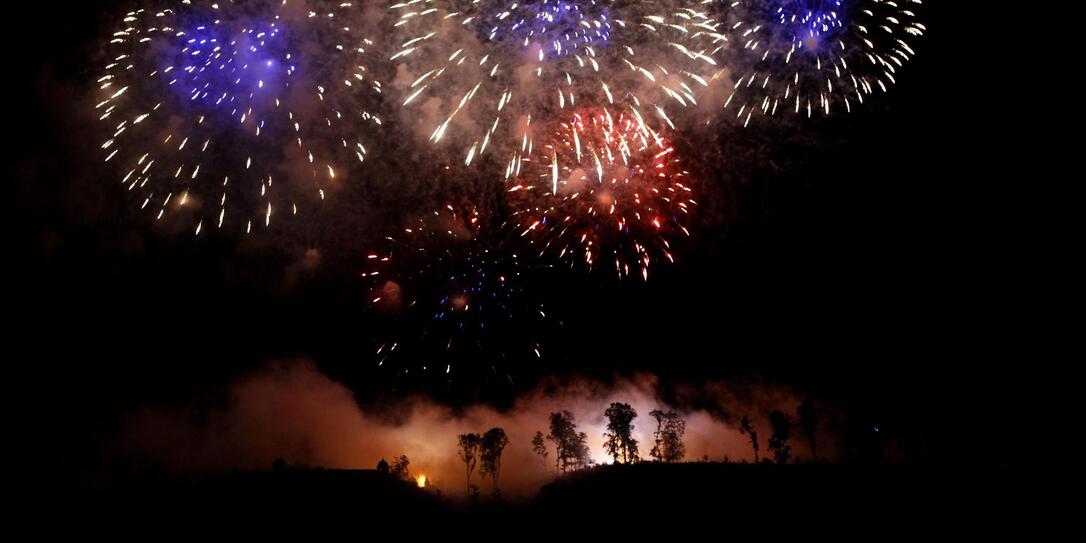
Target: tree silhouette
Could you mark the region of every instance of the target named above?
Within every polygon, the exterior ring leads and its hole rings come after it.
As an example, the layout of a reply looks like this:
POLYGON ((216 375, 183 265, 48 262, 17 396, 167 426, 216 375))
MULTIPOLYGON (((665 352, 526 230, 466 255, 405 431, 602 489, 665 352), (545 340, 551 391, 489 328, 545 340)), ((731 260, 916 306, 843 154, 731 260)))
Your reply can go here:
POLYGON ((813 461, 817 461, 816 445, 815 436, 819 422, 818 414, 813 402, 809 399, 804 399, 797 408, 798 423, 802 434, 807 438, 810 448, 813 461))
POLYGON ((498 426, 487 431, 482 437, 480 447, 481 466, 480 471, 483 478, 490 474, 493 484, 493 490, 496 495, 499 491, 499 480, 501 468, 501 457, 503 450, 508 444, 509 440, 503 429, 498 426))
POLYGON ((576 424, 571 412, 565 410, 560 412, 552 412, 550 416, 550 432, 546 438, 554 443, 556 450, 556 471, 561 472, 569 471, 583 467, 589 463, 588 448, 586 443, 587 435, 582 432, 578 433, 576 424))
POLYGON ((774 410, 769 414, 769 419, 772 430, 772 434, 768 441, 768 446, 773 452, 775 460, 779 465, 787 462, 791 455, 791 448, 787 443, 791 436, 791 420, 788 415, 778 410, 774 410))
POLYGON ((482 439, 478 434, 472 433, 458 435, 459 454, 460 458, 466 465, 466 484, 470 493, 471 485, 470 479, 471 474, 475 467, 478 459, 478 454, 482 439))
POLYGON ((607 431, 604 435, 606 441, 604 445, 609 455, 613 457, 615 463, 622 463, 626 464, 639 461, 638 441, 632 437, 633 428, 632 420, 637 417, 637 413, 628 403, 611 403, 605 412, 608 422, 607 431))
POLYGON ((576 434, 573 416, 568 410, 562 412, 552 412, 550 416, 550 432, 546 438, 554 444, 556 451, 556 471, 561 472, 565 470, 566 462, 569 457, 567 450, 573 440, 571 436, 576 434))
POLYGON ((682 460, 685 455, 685 447, 682 441, 685 431, 685 420, 678 414, 670 410, 666 412, 657 409, 649 413, 657 421, 657 428, 654 434, 654 446, 649 454, 656 460, 662 462, 677 462, 682 460))
POLYGON ((589 466, 593 463, 590 457, 589 450, 587 443, 587 435, 584 431, 576 434, 576 437, 570 450, 572 456, 570 462, 574 469, 582 469, 589 466))
POLYGON ((390 468, 386 460, 382 458, 378 463, 376 467, 377 471, 387 476, 390 472, 390 468))
POLYGON ((547 458, 548 454, 544 440, 544 436, 541 431, 537 431, 532 440, 533 452, 545 460, 547 458))
POLYGON ((402 455, 399 457, 394 459, 390 469, 390 474, 402 480, 406 480, 410 479, 410 475, 408 467, 410 462, 406 455, 402 455))
POLYGON ((750 436, 750 440, 754 453, 755 463, 759 463, 759 445, 757 433, 749 416, 744 415, 740 422, 739 430, 741 434, 746 434, 750 436))

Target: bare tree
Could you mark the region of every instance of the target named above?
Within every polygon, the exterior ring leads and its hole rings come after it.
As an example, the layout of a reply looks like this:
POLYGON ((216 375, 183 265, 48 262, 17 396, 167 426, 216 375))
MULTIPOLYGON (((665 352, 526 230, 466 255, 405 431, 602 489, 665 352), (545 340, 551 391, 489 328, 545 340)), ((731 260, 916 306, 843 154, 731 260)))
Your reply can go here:
POLYGON ((471 484, 470 479, 472 471, 474 470, 478 460, 478 454, 482 439, 478 434, 472 433, 468 433, 459 435, 458 439, 460 459, 466 464, 467 485, 469 493, 471 490, 471 484))
POLYGON ((739 430, 741 434, 746 434, 750 436, 750 440, 754 453, 755 463, 759 463, 759 445, 757 433, 749 416, 744 415, 740 422, 739 430))
POLYGON ((772 430, 772 434, 768 441, 768 448, 773 451, 774 457, 777 463, 782 464, 787 462, 791 456, 791 447, 787 443, 791 436, 791 420, 788 415, 783 412, 778 410, 774 410, 769 414, 769 419, 772 430))
POLYGON ((806 437, 810 447, 811 453, 812 461, 817 461, 815 434, 817 430, 819 422, 819 417, 813 402, 809 399, 804 399, 797 408, 798 423, 802 434, 806 437))
POLYGON ((501 468, 501 458, 503 450, 508 444, 509 440, 503 429, 498 426, 487 431, 482 437, 480 447, 481 467, 480 471, 483 478, 490 474, 493 484, 493 490, 495 494, 499 494, 499 480, 501 468))
POLYGON ((680 415, 673 411, 664 412, 658 409, 649 413, 657 421, 657 429, 654 433, 654 446, 650 453, 655 460, 663 462, 677 462, 682 460, 685 455, 685 447, 682 441, 685 431, 685 421, 680 415))
POLYGON ((608 421, 607 432, 603 435, 606 439, 604 446, 616 463, 628 464, 639 460, 638 442, 632 435, 634 427, 631 422, 637 417, 637 413, 629 404, 616 402, 611 404, 605 412, 608 421))

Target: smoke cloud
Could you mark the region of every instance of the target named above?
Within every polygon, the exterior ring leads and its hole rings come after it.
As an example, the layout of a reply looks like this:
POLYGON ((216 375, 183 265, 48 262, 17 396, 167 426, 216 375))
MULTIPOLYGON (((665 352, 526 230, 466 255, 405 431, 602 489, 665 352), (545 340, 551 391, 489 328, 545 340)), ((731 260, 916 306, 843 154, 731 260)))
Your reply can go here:
MULTIPOLYGON (((611 402, 629 402, 640 415, 633 421, 642 459, 649 457, 655 423, 649 416, 650 410, 674 408, 661 400, 657 379, 648 374, 607 384, 583 379, 548 382, 519 397, 507 411, 480 404, 455 410, 424 397, 414 397, 367 409, 361 408, 348 387, 322 374, 312 362, 303 360, 275 363, 236 382, 225 392, 225 400, 214 406, 194 405, 179 409, 146 408, 130 415, 111 452, 139 465, 151 465, 178 473, 212 473, 229 469, 268 469, 277 457, 294 464, 343 469, 371 469, 381 460, 407 454, 412 474, 425 474, 433 485, 452 497, 465 494, 465 467, 457 454, 457 435, 502 426, 511 440, 502 457, 502 491, 508 495, 529 496, 555 477, 554 451, 544 460, 532 451, 531 440, 537 430, 546 434, 549 413, 567 409, 574 414, 579 430, 587 433, 592 459, 598 463, 610 463, 603 446, 606 421, 602 413, 611 402)), ((717 404, 701 409, 678 409, 686 419, 686 460, 753 461, 753 453, 746 436, 739 433, 734 418, 747 413, 756 421, 764 457, 769 432, 765 414, 776 408, 793 415, 800 400, 785 389, 747 386, 741 391, 723 382, 708 384, 696 390, 673 390, 673 403, 681 404, 696 394, 717 404)), ((819 435, 819 457, 835 458, 837 446, 829 436, 819 435)), ((793 454, 805 459, 810 456, 806 445, 793 429, 793 454)), ((471 481, 487 491, 492 483, 473 472, 471 481)))

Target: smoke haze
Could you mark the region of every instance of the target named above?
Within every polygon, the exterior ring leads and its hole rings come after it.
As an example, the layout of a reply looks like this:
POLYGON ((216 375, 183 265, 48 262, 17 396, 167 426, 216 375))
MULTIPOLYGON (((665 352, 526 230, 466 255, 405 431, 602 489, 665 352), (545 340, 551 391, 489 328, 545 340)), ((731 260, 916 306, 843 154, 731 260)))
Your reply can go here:
MULTIPOLYGON (((528 496, 556 475, 553 447, 546 461, 532 452, 531 439, 537 430, 546 434, 549 413, 565 409, 573 412, 580 431, 587 433, 592 459, 597 463, 610 463, 602 445, 607 422, 602 413, 611 402, 630 403, 638 413, 634 431, 643 460, 652 448, 653 421, 649 416, 650 410, 674 408, 659 400, 657 379, 647 374, 606 384, 581 379, 545 383, 518 398, 508 411, 477 405, 455 410, 420 396, 366 409, 360 407, 348 387, 328 378, 310 361, 277 362, 238 380, 225 394, 225 400, 216 406, 194 405, 179 409, 145 408, 130 415, 112 453, 176 473, 212 473, 229 469, 266 469, 280 456, 292 464, 345 469, 372 469, 380 459, 408 455, 412 474, 426 474, 432 484, 453 496, 465 493, 465 466, 457 455, 457 435, 469 432, 483 432, 492 427, 503 427, 511 440, 502 457, 502 489, 506 494, 528 496)), ((800 400, 787 391, 769 387, 746 387, 741 390, 720 381, 694 389, 673 391, 678 404, 700 395, 697 403, 716 402, 703 409, 682 410, 688 424, 684 440, 688 460, 754 460, 747 436, 740 434, 733 419, 748 413, 755 419, 764 457, 769 430, 765 421, 767 412, 776 408, 793 415, 800 400)), ((837 455, 833 441, 823 436, 818 446, 821 458, 837 455)), ((793 429, 793 455, 808 459, 807 446, 793 429)), ((490 480, 480 481, 477 471, 471 481, 489 491, 490 480)))

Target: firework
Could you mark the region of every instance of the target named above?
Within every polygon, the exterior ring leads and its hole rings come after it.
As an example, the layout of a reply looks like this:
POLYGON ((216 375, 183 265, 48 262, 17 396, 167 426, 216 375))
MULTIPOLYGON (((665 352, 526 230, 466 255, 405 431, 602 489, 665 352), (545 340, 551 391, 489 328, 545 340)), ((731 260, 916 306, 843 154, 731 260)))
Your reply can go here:
POLYGON ((608 0, 541 0, 526 3, 486 1, 412 0, 392 6, 399 49, 390 57, 398 66, 397 81, 402 103, 420 134, 435 144, 447 143, 468 165, 496 147, 501 161, 530 154, 534 145, 532 125, 582 106, 602 106, 627 108, 645 124, 673 125, 673 109, 696 106, 699 94, 721 73, 712 55, 726 42, 719 23, 681 1, 658 3, 615 3, 608 0))
POLYGON ((896 80, 898 72, 915 54, 911 41, 925 33, 925 26, 918 21, 916 12, 922 0, 737 0, 727 3, 726 18, 731 35, 734 69, 734 89, 725 103, 746 125, 753 115, 773 115, 780 111, 789 111, 809 117, 816 113, 829 114, 835 110, 850 111, 875 92, 885 92, 896 80))
POLYGON ((108 63, 97 81, 99 97, 94 109, 108 135, 100 146, 104 161, 119 170, 120 181, 141 207, 161 219, 169 215, 188 222, 196 234, 210 227, 245 229, 268 225, 277 214, 297 214, 307 206, 315 207, 359 169, 367 154, 366 144, 380 128, 381 119, 368 111, 382 90, 367 68, 372 43, 350 24, 361 8, 351 3, 275 0, 249 2, 184 0, 128 13, 107 46, 108 63))
POLYGON ((572 113, 567 120, 556 123, 546 142, 532 160, 526 160, 507 171, 509 182, 509 196, 522 237, 529 239, 541 256, 549 254, 574 266, 579 263, 589 268, 612 267, 621 279, 635 272, 647 281, 651 264, 659 260, 674 261, 670 238, 690 235, 683 222, 695 203, 688 172, 682 170, 674 148, 664 134, 656 132, 630 114, 601 108, 572 113))
POLYGON ((508 231, 504 225, 494 225, 473 206, 447 206, 414 222, 397 235, 388 237, 382 249, 368 255, 364 276, 372 286, 371 305, 383 315, 383 324, 391 329, 390 340, 381 342, 377 350, 378 366, 390 368, 401 375, 439 376, 450 380, 459 376, 508 375, 514 365, 543 357, 542 348, 536 336, 548 319, 544 306, 525 289, 532 271, 506 243, 508 231))

